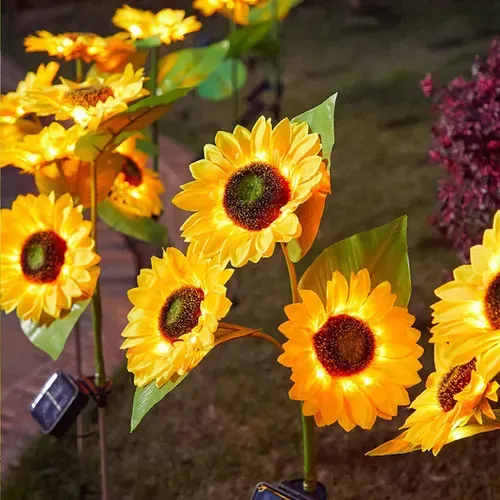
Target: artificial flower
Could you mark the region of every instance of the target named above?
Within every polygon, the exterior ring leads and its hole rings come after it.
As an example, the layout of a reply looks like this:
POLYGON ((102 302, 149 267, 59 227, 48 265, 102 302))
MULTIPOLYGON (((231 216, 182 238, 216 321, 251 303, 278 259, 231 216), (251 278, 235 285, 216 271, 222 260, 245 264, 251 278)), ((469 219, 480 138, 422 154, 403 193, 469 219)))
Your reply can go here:
MULTIPOLYGON (((29 104, 26 100, 27 92, 35 90, 43 89, 51 85, 59 69, 59 63, 51 62, 46 65, 40 64, 36 72, 28 72, 24 80, 19 83, 15 92, 10 92, 0 97, 0 125, 8 124, 13 125, 19 119, 28 114, 33 112, 29 104)), ((18 132, 22 132, 22 125, 18 132)), ((11 133, 15 130, 11 128, 11 133)))
POLYGON ((37 114, 44 115, 55 115, 56 120, 73 119, 76 123, 93 130, 97 128, 101 122, 118 113, 125 111, 131 102, 141 98, 149 93, 143 86, 145 80, 143 67, 134 73, 132 64, 127 64, 123 73, 117 73, 107 77, 91 76, 81 83, 77 83, 61 78, 62 84, 52 86, 43 92, 32 92, 33 107, 37 114))
POLYGON ((121 170, 114 182, 108 197, 120 209, 132 215, 144 217, 150 217, 154 215, 159 215, 163 209, 163 204, 160 196, 164 191, 163 185, 157 174, 152 170, 147 167, 148 155, 140 150, 136 147, 136 136, 132 136, 122 143, 115 151, 122 155, 123 161, 121 170))
POLYGON ((83 129, 80 126, 76 125, 66 130, 61 124, 54 122, 44 128, 37 134, 30 134, 26 135, 19 140, 10 142, 2 151, 0 163, 0 168, 9 165, 15 166, 28 173, 35 173, 41 169, 51 164, 60 160, 64 160, 74 156, 74 150, 76 142, 84 133, 83 129))
POLYGON ((194 0, 193 7, 201 11, 203 15, 207 17, 213 15, 216 11, 240 25, 247 25, 249 21, 250 6, 254 6, 260 3, 266 3, 261 0, 194 0))
POLYGON ((193 16, 185 17, 185 11, 182 10, 164 9, 155 14, 151 11, 132 8, 128 5, 124 5, 117 10, 112 20, 112 22, 117 26, 128 31, 134 39, 143 39, 155 37, 159 37, 162 43, 169 45, 173 42, 183 40, 186 34, 198 31, 201 27, 201 23, 193 16))
POLYGON ((465 364, 483 352, 492 350, 496 352, 497 364, 497 372, 500 371, 500 209, 494 216, 493 227, 484 232, 482 245, 473 246, 470 251, 471 264, 458 267, 454 271, 454 279, 436 289, 435 293, 441 300, 432 306, 434 325, 431 330, 433 335, 430 341, 439 344, 447 344, 454 364, 465 364))
POLYGON ((48 196, 19 195, 10 209, 1 209, 1 218, 0 307, 8 313, 17 308, 17 314, 21 319, 44 323, 59 317, 71 309, 75 302, 87 299, 92 296, 99 273, 98 265, 100 258, 94 251, 95 241, 90 237, 91 223, 83 219, 81 206, 74 207, 72 198, 68 193, 56 200, 53 193, 48 196))
POLYGON ((295 383, 289 393, 291 399, 303 401, 302 411, 305 416, 313 415, 318 426, 330 425, 337 421, 347 432, 357 425, 365 429, 370 429, 378 416, 385 419, 390 419, 397 414, 397 407, 409 404, 409 397, 406 389, 418 383, 420 379, 417 373, 421 366, 418 359, 424 350, 417 344, 421 332, 411 327, 415 319, 405 308, 394 306, 396 295, 391 293, 391 285, 386 280, 371 291, 370 273, 365 269, 351 275, 350 285, 340 272, 335 271, 331 281, 327 282, 326 304, 312 290, 299 290, 303 302, 285 306, 285 312, 289 320, 278 328, 289 340, 283 344, 284 352, 277 360, 292 370, 291 380, 295 383))
POLYGON ((129 323, 122 334, 126 339, 122 345, 122 349, 127 349, 128 370, 135 375, 135 385, 142 387, 155 380, 158 387, 187 373, 198 364, 201 360, 214 346, 214 335, 218 326, 218 321, 228 313, 231 303, 226 297, 226 283, 234 272, 212 260, 207 260, 200 256, 190 245, 186 257, 176 248, 167 248, 162 258, 151 257, 151 269, 142 269, 138 278, 138 287, 128 291, 128 297, 134 306, 128 316, 129 323))
POLYGON ((230 260, 233 266, 240 267, 250 261, 257 262, 262 258, 271 256, 277 242, 287 242, 300 236, 303 227, 294 211, 310 197, 323 178, 321 144, 318 134, 309 132, 308 123, 292 123, 286 118, 273 129, 270 121, 261 116, 251 131, 238 125, 233 133, 219 132, 215 139, 216 145, 207 145, 204 149, 204 158, 190 165, 190 170, 196 180, 182 186, 183 191, 174 197, 173 203, 180 208, 194 212, 181 227, 185 240, 189 242, 197 240, 203 242, 204 252, 207 256, 218 255, 222 261, 230 260))
POLYGON ((483 414, 490 419, 496 420, 488 400, 497 401, 499 384, 492 380, 498 371, 498 356, 490 351, 462 365, 451 366, 447 363, 440 363, 436 356, 436 371, 428 377, 425 389, 409 407, 415 410, 400 429, 406 429, 400 436, 368 453, 373 456, 420 450, 425 451, 432 450, 433 455, 437 455, 444 445, 462 437, 457 430, 465 426, 471 419, 476 422, 483 423, 483 414))

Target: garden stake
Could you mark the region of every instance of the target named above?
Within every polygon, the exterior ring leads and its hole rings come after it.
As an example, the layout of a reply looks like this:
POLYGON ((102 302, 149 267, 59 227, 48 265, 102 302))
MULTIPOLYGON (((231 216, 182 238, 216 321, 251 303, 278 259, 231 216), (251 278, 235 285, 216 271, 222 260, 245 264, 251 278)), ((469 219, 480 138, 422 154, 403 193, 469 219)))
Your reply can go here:
POLYGON ((274 0, 274 39, 276 43, 277 49, 274 59, 275 71, 275 100, 273 112, 274 112, 274 119, 278 122, 281 116, 281 106, 283 94, 282 81, 281 53, 282 43, 282 31, 279 16, 279 0, 274 0))
MULTIPOLYGON (((237 63, 238 61, 235 57, 232 62, 232 75, 233 97, 233 105, 234 121, 234 125, 237 125, 239 121, 239 101, 238 78, 238 68, 237 63)), ((236 30, 237 26, 232 16, 229 21, 229 30, 231 34, 236 30)))
MULTIPOLYGON (((92 314, 94 337, 95 380, 95 384, 98 389, 105 389, 106 385, 106 379, 105 366, 102 341, 102 306, 100 292, 100 280, 98 279, 96 283, 95 293, 92 298, 92 314)), ((108 500, 108 465, 106 415, 106 397, 103 397, 102 402, 98 406, 99 439, 100 445, 101 496, 101 500, 108 500)), ((95 247, 96 253, 98 244, 97 235, 97 171, 95 162, 91 162, 91 215, 92 231, 91 235, 95 243, 95 247)))
MULTIPOLYGON (((159 53, 159 47, 153 47, 150 52, 150 74, 151 96, 156 96, 157 88, 158 59, 159 53)), ((159 167, 159 151, 158 147, 159 135, 159 131, 158 120, 155 120, 152 125, 152 137, 153 143, 156 149, 157 153, 153 158, 153 170, 158 173, 159 167)))
MULTIPOLYGON (((316 467, 317 457, 317 452, 314 417, 304 415, 301 409, 303 434, 303 448, 304 478, 303 484, 304 490, 308 493, 315 493, 317 485, 317 471, 316 467)), ((294 265, 289 256, 286 244, 281 243, 281 247, 285 258, 291 286, 292 303, 297 303, 301 302, 297 284, 297 279, 294 265)))

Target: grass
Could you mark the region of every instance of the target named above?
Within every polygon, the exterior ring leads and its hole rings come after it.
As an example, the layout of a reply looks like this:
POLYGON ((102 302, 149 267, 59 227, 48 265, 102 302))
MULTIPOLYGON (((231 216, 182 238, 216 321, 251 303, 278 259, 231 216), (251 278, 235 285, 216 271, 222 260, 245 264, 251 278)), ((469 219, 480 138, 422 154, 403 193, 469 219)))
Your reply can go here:
MULTIPOLYGON (((442 171, 426 161, 432 117, 417 83, 428 72, 443 83, 460 74, 467 76, 473 55, 486 52, 500 12, 498 3, 482 1, 473 2, 402 2, 403 21, 400 25, 360 28, 351 23, 342 3, 311 1, 298 8, 285 23, 284 74, 285 87, 284 114, 291 117, 315 105, 337 90, 336 143, 332 159, 332 191, 315 246, 297 269, 302 272, 322 249, 344 237, 385 223, 407 212, 409 219, 408 237, 413 286, 410 308, 423 332, 422 343, 428 340, 429 306, 433 301, 433 289, 443 280, 443 273, 458 263, 455 253, 427 223, 436 205, 436 183, 442 171)), ((133 387, 124 370, 117 372, 110 410, 111 498, 132 499, 163 498, 167 499, 248 498, 254 485, 261 480, 272 482, 301 476, 299 405, 287 399, 290 372, 277 364, 274 348, 255 339, 234 341, 214 351, 180 386, 156 407, 132 435, 128 434, 133 387)), ((493 499, 498 492, 498 445, 492 434, 449 445, 436 459, 429 454, 414 453, 403 457, 367 458, 364 453, 394 435, 408 413, 405 409, 393 422, 378 421, 372 432, 355 430, 347 434, 336 425, 320 431, 319 475, 333 498, 410 499, 493 499)), ((6 500, 98 499, 96 472, 86 478, 86 493, 80 496, 74 437, 70 436, 58 443, 46 437, 35 441, 3 485, 6 500)), ((237 271, 236 285, 231 288, 241 301, 230 313, 228 320, 274 332, 284 318, 283 307, 290 300, 283 257, 277 253, 273 257, 237 271)), ((196 151, 218 131, 231 129, 231 102, 213 103, 189 97, 178 103, 161 123, 163 132, 196 151)), ((86 471, 97 471, 96 439, 87 439, 86 471)), ((423 378, 432 368, 432 353, 427 348, 423 378)), ((95 415, 88 414, 89 425, 95 425, 95 415)), ((95 29, 90 23, 79 28, 95 29)))

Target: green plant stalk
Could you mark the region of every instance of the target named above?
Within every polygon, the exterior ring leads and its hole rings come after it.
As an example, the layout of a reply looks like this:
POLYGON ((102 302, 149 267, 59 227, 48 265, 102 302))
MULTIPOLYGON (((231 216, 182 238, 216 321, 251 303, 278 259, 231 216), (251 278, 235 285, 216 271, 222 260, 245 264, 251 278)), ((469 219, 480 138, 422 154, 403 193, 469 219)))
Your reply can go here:
MULTIPOLYGON (((306 492, 311 493, 316 492, 317 482, 317 469, 316 465, 317 459, 317 446, 315 432, 315 424, 313 416, 305 416, 302 412, 301 406, 301 413, 303 432, 303 452, 304 474, 303 487, 306 492)), ((290 280, 292 300, 293 303, 300 303, 300 296, 298 288, 296 272, 295 267, 289 256, 286 244, 281 243, 282 250, 284 255, 290 280)))
MULTIPOLYGON (((92 301, 92 314, 94 341, 95 379, 95 385, 99 388, 104 389, 106 385, 106 377, 102 338, 102 306, 100 292, 100 281, 98 278, 92 301)), ((107 440, 106 403, 105 399, 103 404, 98 406, 99 439, 100 447, 100 465, 101 487, 101 500, 108 500, 108 463, 107 440)), ((90 167, 91 175, 91 235, 95 242, 95 250, 97 253, 98 248, 97 227, 97 171, 95 162, 92 162, 90 167)))
POLYGON ((279 0, 274 0, 274 25, 273 34, 275 43, 279 48, 274 58, 275 72, 275 96, 274 117, 277 122, 280 120, 281 114, 282 90, 282 69, 281 60, 282 34, 281 25, 279 17, 279 0))
MULTIPOLYGON (((158 60, 159 58, 159 47, 153 47, 150 51, 150 91, 152 96, 155 96, 157 91, 158 60)), ((152 140, 157 152, 157 153, 153 158, 153 170, 158 173, 159 167, 159 128, 158 119, 152 123, 152 140)))
POLYGON ((81 83, 83 80, 83 64, 81 59, 77 59, 75 60, 76 64, 76 79, 77 83, 81 83))
MULTIPOLYGON (((234 121, 234 125, 237 125, 239 121, 239 100, 238 77, 238 72, 237 59, 234 57, 232 65, 232 75, 233 97, 233 105, 234 121)), ((229 20, 229 31, 231 35, 237 28, 237 26, 232 16, 229 20)))

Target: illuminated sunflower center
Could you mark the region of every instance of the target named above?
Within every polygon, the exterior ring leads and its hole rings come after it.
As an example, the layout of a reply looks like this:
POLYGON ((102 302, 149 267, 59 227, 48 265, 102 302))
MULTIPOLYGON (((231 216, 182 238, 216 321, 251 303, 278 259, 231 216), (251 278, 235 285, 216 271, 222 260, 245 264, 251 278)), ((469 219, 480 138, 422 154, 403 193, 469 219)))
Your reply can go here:
POLYGON ((112 89, 106 86, 100 87, 85 87, 73 89, 65 93, 63 97, 63 102, 75 106, 81 106, 87 109, 91 107, 95 107, 99 102, 105 102, 110 97, 115 97, 112 89))
POLYGON ((53 282, 57 279, 65 262, 65 254, 67 249, 67 245, 66 241, 53 231, 41 231, 31 235, 26 241, 23 246, 21 254, 21 266, 23 274, 29 281, 40 284, 53 282))
POLYGON ((492 328, 496 329, 500 329, 500 272, 493 279, 488 286, 485 296, 484 300, 485 312, 487 318, 492 328))
POLYGON ((127 156, 123 156, 123 160, 122 164, 121 171, 124 175, 125 179, 124 180, 133 186, 137 186, 141 185, 142 181, 142 172, 136 162, 127 156))
POLYGON ((159 316, 158 326, 161 333, 169 342, 173 343, 182 335, 188 333, 198 324, 198 320, 201 315, 201 303, 205 297, 202 289, 191 286, 184 286, 171 294, 167 299, 161 309, 159 316))
POLYGON ((342 377, 354 375, 364 370, 374 358, 375 344, 374 336, 368 325, 362 321, 346 314, 340 314, 329 318, 318 332, 312 338, 313 345, 317 359, 328 373, 333 376, 342 377))
POLYGON ((281 208, 291 200, 291 190, 288 182, 275 167, 262 163, 254 163, 243 168, 231 176, 226 185, 223 200, 223 205, 228 216, 235 224, 249 231, 258 231, 267 227, 279 217, 281 208))
POLYGON ((471 381, 471 373, 475 366, 475 362, 473 359, 472 361, 464 365, 457 366, 448 371, 441 379, 438 385, 437 397, 440 407, 446 412, 451 411, 455 406, 457 402, 454 398, 454 396, 462 391, 471 381))

